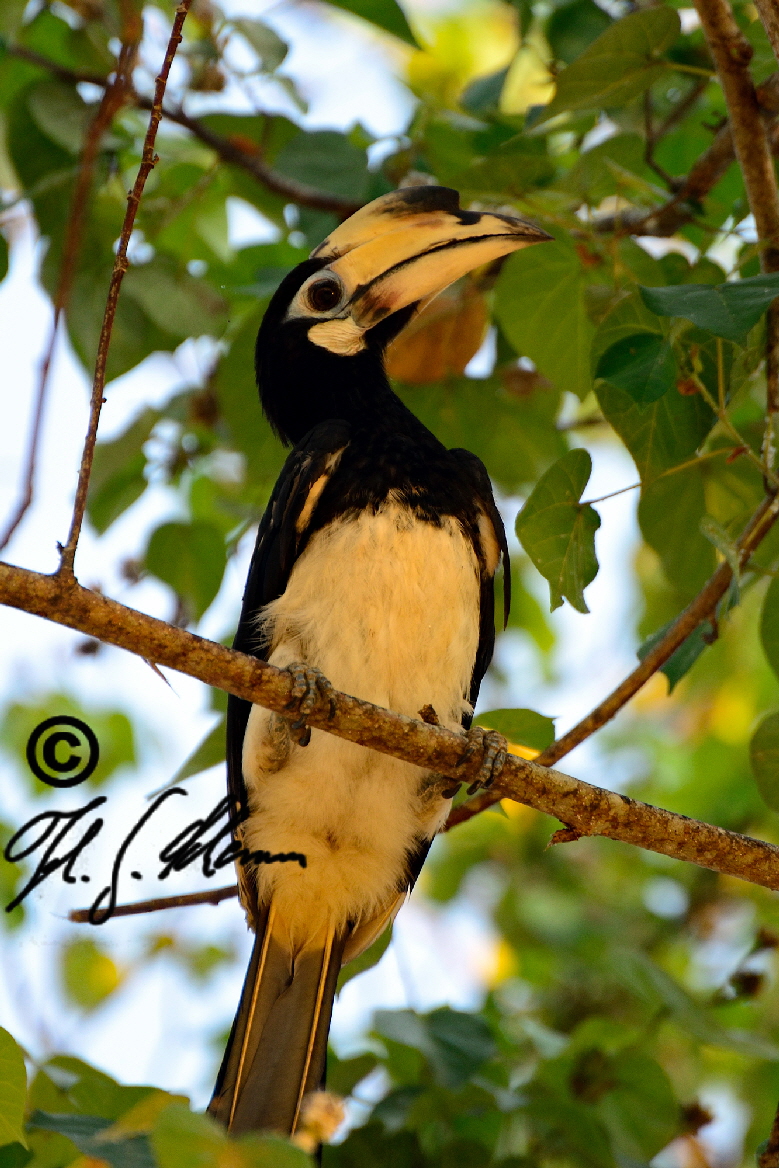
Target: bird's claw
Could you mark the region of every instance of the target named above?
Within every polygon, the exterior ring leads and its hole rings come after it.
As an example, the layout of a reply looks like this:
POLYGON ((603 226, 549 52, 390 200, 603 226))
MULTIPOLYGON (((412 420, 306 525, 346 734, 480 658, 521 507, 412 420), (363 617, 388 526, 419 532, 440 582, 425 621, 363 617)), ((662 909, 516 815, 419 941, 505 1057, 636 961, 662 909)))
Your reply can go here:
POLYGON ((307 724, 308 719, 321 697, 329 700, 330 719, 335 715, 335 701, 333 695, 333 686, 317 667, 304 662, 296 662, 286 667, 294 682, 286 709, 295 711, 297 717, 289 726, 299 746, 307 746, 311 736, 311 731, 307 724))
POLYGON ((468 788, 467 795, 472 795, 481 788, 489 788, 500 773, 506 761, 507 753, 507 739, 497 732, 474 725, 466 734, 467 746, 462 758, 461 765, 469 760, 477 750, 482 752, 482 762, 477 777, 468 788))

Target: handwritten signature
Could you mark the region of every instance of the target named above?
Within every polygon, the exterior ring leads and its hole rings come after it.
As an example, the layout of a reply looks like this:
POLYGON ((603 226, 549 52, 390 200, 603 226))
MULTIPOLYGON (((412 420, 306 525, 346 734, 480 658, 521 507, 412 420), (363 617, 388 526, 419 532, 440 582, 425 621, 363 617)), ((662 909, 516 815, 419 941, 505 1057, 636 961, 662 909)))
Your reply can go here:
MULTIPOLYGON (((72 811, 47 811, 34 816, 15 833, 4 848, 3 855, 8 862, 17 863, 44 849, 31 876, 18 894, 4 908, 9 913, 24 901, 30 893, 59 871, 66 884, 78 883, 72 869, 86 848, 101 832, 105 820, 99 815, 89 821, 89 817, 107 802, 107 796, 98 796, 83 807, 72 811), (30 836, 37 828, 41 828, 30 843, 30 836), (83 834, 74 842, 77 832, 83 829, 83 834)), ((302 869, 308 865, 305 855, 294 852, 272 854, 263 850, 250 851, 232 837, 242 818, 230 810, 229 801, 225 796, 208 816, 194 820, 157 853, 162 866, 157 879, 166 880, 172 872, 179 872, 201 858, 203 875, 211 878, 222 868, 232 863, 247 864, 298 863, 302 869)), ((120 873, 130 846, 159 809, 173 796, 187 796, 188 792, 177 786, 160 794, 129 831, 119 849, 113 862, 111 880, 98 894, 89 909, 89 922, 94 925, 105 924, 116 909, 120 873)), ((130 871, 133 878, 141 879, 140 872, 130 871)), ((91 877, 81 874, 81 882, 88 882, 91 877)))

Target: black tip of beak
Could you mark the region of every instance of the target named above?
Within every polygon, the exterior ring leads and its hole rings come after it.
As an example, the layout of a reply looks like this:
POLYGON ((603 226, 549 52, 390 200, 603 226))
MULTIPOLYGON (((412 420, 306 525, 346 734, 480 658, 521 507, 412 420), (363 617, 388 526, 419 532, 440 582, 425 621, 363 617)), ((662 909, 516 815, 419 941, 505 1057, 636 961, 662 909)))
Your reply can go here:
POLYGON ((538 243, 548 241, 553 241, 555 237, 533 222, 522 217, 493 212, 492 217, 505 222, 513 228, 512 233, 522 237, 531 242, 538 243))
POLYGON ((464 225, 475 225, 486 215, 504 222, 512 228, 512 233, 534 242, 552 241, 554 237, 531 221, 519 216, 490 211, 463 210, 460 206, 460 194, 452 188, 431 185, 427 186, 400 188, 387 198, 382 209, 385 214, 396 215, 441 212, 451 215, 464 225))

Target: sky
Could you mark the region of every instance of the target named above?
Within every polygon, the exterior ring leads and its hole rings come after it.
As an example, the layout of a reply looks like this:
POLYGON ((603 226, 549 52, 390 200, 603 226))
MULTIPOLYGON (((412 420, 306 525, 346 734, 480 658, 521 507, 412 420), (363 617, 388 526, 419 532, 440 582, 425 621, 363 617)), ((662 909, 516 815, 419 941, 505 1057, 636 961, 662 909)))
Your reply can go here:
MULTIPOLYGON (((29 898, 32 926, 11 941, 1 939, 0 1021, 37 1057, 63 1050, 80 1055, 126 1082, 149 1082, 188 1094, 199 1107, 207 1101, 217 1050, 212 1040, 228 1027, 240 988, 251 940, 236 902, 108 922, 99 934, 126 975, 124 987, 93 1015, 83 1016, 65 1002, 53 971, 52 950, 66 938, 86 935, 87 927, 67 923, 66 912, 85 903, 83 890, 49 882, 29 898), (135 971, 152 937, 172 932, 189 945, 215 944, 235 951, 237 960, 205 983, 193 985, 165 952, 135 971)), ((116 781, 90 872, 104 873, 128 823, 142 813, 149 794, 167 782, 213 724, 205 686, 169 672, 165 682, 137 657, 106 646, 95 657, 77 654, 81 635, 11 609, 0 609, 0 700, 13 703, 58 689, 72 694, 86 707, 128 710, 138 729, 138 764, 116 781)), ((566 605, 551 617, 559 638, 554 683, 543 678, 522 634, 510 633, 501 640, 497 660, 506 681, 485 684, 480 707, 529 706, 558 717, 558 732, 579 718, 633 666, 635 647, 628 635, 636 602, 624 581, 636 540, 634 490, 599 503, 603 523, 596 540, 601 572, 586 594, 592 615, 583 617, 566 605)), ((341 1052, 358 1050, 374 1009, 409 1006, 424 1009, 446 1002, 466 1009, 479 1003, 496 943, 479 907, 486 890, 475 887, 443 909, 414 896, 398 917, 393 944, 378 967, 348 984, 335 1006, 333 1037, 341 1052)), ((298 80, 311 106, 304 122, 311 128, 345 128, 359 118, 375 135, 402 134, 413 107, 398 77, 405 53, 349 18, 309 3, 224 4, 230 15, 263 15, 293 46, 284 70, 298 80)), ((42 247, 21 207, 6 224, 13 242, 11 274, 0 286, 3 422, 0 432, 0 524, 17 498, 40 356, 51 328, 51 309, 35 278, 42 247)), ((89 381, 62 337, 57 346, 45 418, 34 503, 5 555, 11 562, 48 573, 57 566, 56 542, 66 539, 86 419, 89 381)), ((75 565, 81 582, 156 616, 170 618, 173 603, 167 590, 150 579, 131 590, 116 568, 121 559, 141 554, 150 528, 180 513, 175 493, 156 485, 100 539, 86 525, 75 565)), ((174 355, 156 355, 109 387, 100 430, 102 440, 119 434, 142 406, 158 404, 202 375, 208 364, 208 341, 186 342, 174 355)), ((228 634, 237 616, 251 545, 247 538, 229 567, 222 591, 200 626, 199 632, 218 639, 228 634)), ((613 444, 587 439, 595 463, 587 497, 597 498, 635 482, 635 467, 613 444)), ((572 774, 618 789, 630 782, 630 760, 606 763, 596 743, 587 743, 565 761, 572 774)), ((0 754, 0 816, 17 826, 33 812, 9 760, 0 754)), ((162 886, 149 876, 123 892, 123 900, 198 890, 205 880, 191 869, 162 886)), ((209 810, 222 795, 223 773, 214 769, 187 784, 190 816, 209 810)), ((231 210, 232 240, 237 246, 268 237, 268 225, 244 204, 231 210)), ((139 863, 153 855, 173 817, 149 832, 139 863)), ((287 98, 276 88, 262 93, 263 102, 290 114, 287 98)), ((78 792, 57 794, 57 807, 81 806, 78 792)), ((521 499, 503 501, 510 529, 521 499)), ((547 585, 539 578, 538 597, 547 604, 547 585)), ((239 106, 246 94, 230 92, 228 99, 239 106)), ((152 40, 165 36, 161 17, 152 40)), ((487 349, 473 367, 484 369, 487 349)))

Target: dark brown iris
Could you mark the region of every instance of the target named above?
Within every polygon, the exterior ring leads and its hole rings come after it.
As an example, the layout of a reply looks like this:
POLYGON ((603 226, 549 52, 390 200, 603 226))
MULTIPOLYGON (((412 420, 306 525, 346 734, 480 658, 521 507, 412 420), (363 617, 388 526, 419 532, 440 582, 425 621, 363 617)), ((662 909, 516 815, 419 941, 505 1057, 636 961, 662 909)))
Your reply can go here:
POLYGON ((310 305, 315 311, 324 312, 332 309, 339 303, 342 294, 341 285, 335 279, 327 278, 312 284, 307 291, 307 298, 310 305))

